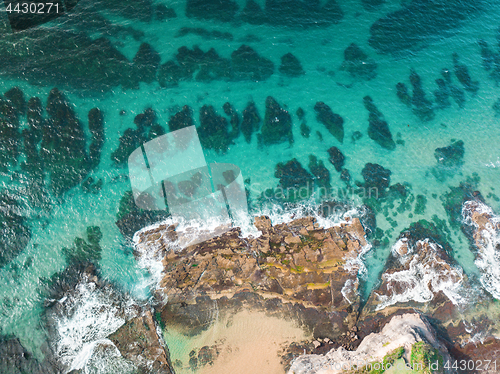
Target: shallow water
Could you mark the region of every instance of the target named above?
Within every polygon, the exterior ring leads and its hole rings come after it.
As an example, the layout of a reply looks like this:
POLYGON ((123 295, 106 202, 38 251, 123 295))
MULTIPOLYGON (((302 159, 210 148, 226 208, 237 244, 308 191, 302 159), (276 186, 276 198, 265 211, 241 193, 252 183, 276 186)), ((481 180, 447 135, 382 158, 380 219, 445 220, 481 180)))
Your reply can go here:
MULTIPOLYGON (((90 174, 105 181, 99 194, 84 193, 79 186, 71 190, 60 201, 52 200, 50 211, 41 211, 27 205, 23 211, 33 234, 28 245, 15 259, 0 269, 0 332, 17 335, 29 350, 36 352, 44 333, 40 320, 44 295, 42 281, 66 266, 61 248, 71 246, 75 237, 84 237, 87 226, 100 226, 103 234, 101 268, 103 275, 139 299, 148 299, 151 281, 145 270, 136 264, 129 243, 123 238, 115 224, 120 198, 130 187, 126 178, 115 179, 128 173, 128 169, 114 167, 110 157, 125 129, 134 127, 133 118, 149 106, 155 110, 160 124, 165 126, 170 116, 184 105, 192 106, 195 123, 199 124, 198 111, 205 104, 213 105, 218 114, 223 114, 222 106, 228 100, 241 115, 249 100, 254 100, 263 119, 265 97, 272 96, 292 114, 294 143, 259 147, 255 133, 249 145, 240 134, 224 155, 205 149, 206 162, 228 162, 240 166, 244 178, 251 178, 252 199, 259 193, 278 184, 274 174, 276 164, 296 157, 305 168, 312 153, 330 170, 332 186, 342 188, 344 184, 328 160, 327 148, 338 146, 346 157, 346 167, 354 180, 362 181, 361 171, 367 162, 377 163, 391 170, 391 184, 409 182, 413 194, 427 196, 427 207, 424 214, 409 217, 409 211, 395 215, 395 208, 389 211, 393 224, 380 213, 376 216, 378 226, 388 234, 389 244, 366 253, 367 275, 367 292, 378 280, 386 258, 401 231, 419 218, 431 220, 434 215, 448 221, 440 196, 476 172, 480 179, 477 188, 494 211, 499 211, 499 204, 490 193, 497 194, 500 169, 500 131, 492 106, 498 97, 498 87, 483 68, 477 39, 484 39, 496 51, 500 11, 500 3, 484 4, 485 9, 470 14, 455 28, 444 34, 431 36, 421 48, 394 55, 377 53, 368 43, 370 26, 379 18, 400 8, 399 2, 389 1, 376 10, 366 11, 358 0, 339 1, 345 17, 337 24, 317 28, 285 27, 277 25, 253 25, 239 21, 226 23, 185 17, 183 1, 164 2, 178 14, 176 18, 148 23, 103 11, 102 15, 112 22, 142 31, 144 35, 136 41, 130 34, 110 37, 116 48, 131 60, 142 42, 147 42, 160 53, 162 63, 172 59, 178 48, 198 45, 204 52, 214 47, 219 55, 227 58, 242 44, 247 44, 274 63, 274 74, 265 81, 213 81, 209 83, 185 81, 173 88, 160 88, 157 82, 140 84, 139 90, 124 90, 118 86, 109 91, 93 93, 69 86, 61 88, 84 124, 90 108, 99 107, 104 113, 106 139, 99 168, 90 174), (453 101, 449 108, 437 111, 434 119, 424 123, 397 99, 395 84, 402 81, 410 88, 409 74, 412 68, 418 72, 428 99, 433 99, 432 93, 443 68, 453 69, 453 52, 459 53, 461 63, 467 65, 472 78, 480 87, 476 96, 466 92, 466 104, 462 110, 453 101), (368 113, 363 104, 365 95, 370 95, 388 123, 394 139, 401 141, 393 151, 382 148, 367 136, 368 113), (378 64, 376 78, 364 82, 341 70, 343 51, 354 42, 378 64), (464 164, 439 181, 434 175, 436 164, 434 149, 450 145, 452 139, 463 140, 465 148, 464 164), (345 138, 342 145, 315 119, 314 104, 322 100, 344 119, 345 138), (280 56, 292 52, 301 63, 306 74, 296 78, 288 78, 279 73, 280 56), (206 39, 194 34, 176 37, 181 27, 199 27, 232 34, 232 39, 206 39), (312 135, 306 139, 300 135, 300 122, 295 113, 301 106, 312 135), (355 130, 364 134, 358 141, 350 140, 355 130), (316 131, 321 132, 323 140, 317 140, 316 131)), ((467 274, 479 274, 467 240, 460 230, 452 229, 451 238, 454 256, 467 274)), ((3 76, 0 82, 0 93, 16 85, 22 89, 26 97, 37 96, 45 103, 52 84, 32 85, 21 77, 3 76)), ((14 190, 22 200, 25 193, 24 184, 11 177, 13 170, 0 175, 1 187, 14 190)), ((62 18, 40 27, 67 28, 67 21, 62 18)), ((90 36, 97 39, 105 29, 88 29, 90 36)), ((82 0, 74 11, 79 12, 88 2, 82 0)), ((257 208, 252 214, 261 214, 257 208)))

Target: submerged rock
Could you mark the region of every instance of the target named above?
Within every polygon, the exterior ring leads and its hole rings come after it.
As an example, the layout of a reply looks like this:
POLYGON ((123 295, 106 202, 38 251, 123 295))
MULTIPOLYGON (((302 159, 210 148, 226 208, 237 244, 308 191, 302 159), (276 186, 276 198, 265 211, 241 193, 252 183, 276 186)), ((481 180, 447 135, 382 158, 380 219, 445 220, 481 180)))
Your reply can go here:
POLYGON ((26 115, 26 102, 23 91, 18 87, 14 87, 5 92, 4 96, 11 105, 15 111, 17 117, 26 115))
POLYGON ((426 0, 413 0, 404 3, 404 7, 388 14, 376 21, 370 28, 369 44, 379 52, 397 54, 407 51, 413 51, 429 43, 432 38, 452 35, 451 30, 458 27, 474 13, 482 8, 483 3, 471 0, 457 0, 430 2, 426 0))
POLYGON ((214 80, 228 80, 233 77, 233 73, 230 60, 225 58, 220 57, 213 47, 206 52, 203 57, 203 60, 200 64, 200 69, 195 78, 198 81, 208 82, 214 80))
POLYGON ((345 159, 345 157, 340 150, 336 147, 332 147, 327 150, 330 157, 329 156, 329 161, 334 165, 335 169, 337 172, 341 172, 344 165, 345 159))
POLYGON ((135 129, 129 128, 124 131, 123 135, 119 139, 119 145, 117 149, 111 153, 111 159, 115 165, 120 166, 124 166, 132 152, 143 144, 145 140, 141 133, 135 129))
POLYGON ((175 131, 187 127, 193 126, 194 124, 192 117, 191 108, 185 104, 182 109, 174 115, 169 118, 168 125, 170 131, 175 131))
POLYGON ((1 224, 0 229, 0 269, 12 260, 27 246, 31 236, 31 231, 28 226, 25 217, 20 214, 21 207, 19 202, 14 196, 10 194, 8 190, 4 189, 0 191, 0 220, 1 224))
POLYGON ((439 165, 445 167, 457 167, 463 165, 463 159, 465 151, 463 141, 459 140, 454 142, 449 146, 436 149, 434 155, 439 165))
POLYGON ((378 110, 370 96, 365 96, 363 99, 364 107, 368 110, 369 114, 369 121, 368 134, 371 139, 375 141, 384 148, 391 150, 395 149, 396 145, 393 139, 388 125, 384 118, 383 114, 378 110))
POLYGON ((324 165, 322 160, 318 160, 314 155, 309 155, 309 163, 308 167, 314 177, 315 183, 317 187, 322 188, 321 193, 325 194, 329 191, 331 187, 330 182, 330 174, 328 170, 324 165))
POLYGON ((359 78, 365 80, 370 80, 376 77, 376 72, 377 66, 376 62, 363 52, 359 46, 353 43, 344 50, 344 61, 340 69, 346 70, 351 76, 355 78, 359 78))
POLYGON ((420 120, 425 121, 429 121, 433 119, 435 115, 433 110, 432 103, 427 99, 421 83, 421 78, 416 72, 412 70, 410 77, 410 81, 413 87, 412 104, 414 106, 413 110, 420 120))
POLYGON ((18 338, 11 336, 4 336, 0 335, 0 367, 5 374, 21 374, 25 373, 34 374, 55 374, 59 373, 59 369, 51 361, 53 360, 52 353, 45 343, 42 345, 41 349, 45 356, 43 360, 39 360, 24 348, 18 338))
POLYGON ((305 74, 305 73, 299 60, 291 53, 287 53, 281 57, 281 64, 279 68, 280 73, 287 76, 292 77, 297 77, 305 74))
POLYGON ((240 119, 238 114, 233 106, 228 102, 226 102, 223 106, 224 113, 228 116, 230 117, 231 130, 229 136, 229 137, 234 139, 235 138, 239 136, 240 130, 240 119))
POLYGON ((451 104, 449 100, 449 98, 450 94, 449 89, 446 83, 443 79, 438 79, 437 78, 436 83, 438 86, 438 88, 434 93, 435 98, 438 110, 439 109, 443 109, 449 107, 451 104))
POLYGON ((367 163, 361 172, 365 182, 364 187, 368 189, 375 188, 378 190, 379 195, 382 195, 385 190, 389 187, 390 183, 390 179, 391 171, 377 164, 367 163))
POLYGON ((176 87, 180 81, 184 80, 191 79, 191 75, 187 72, 182 69, 175 61, 171 60, 161 65, 158 71, 158 81, 161 87, 165 88, 176 87))
POLYGON ((231 55, 231 61, 233 73, 233 78, 236 80, 245 80, 260 81, 268 79, 274 72, 274 64, 269 59, 259 56, 257 52, 252 48, 246 45, 242 45, 235 51, 231 55))
POLYGON ((301 135, 305 138, 309 138, 311 132, 311 128, 305 123, 307 122, 302 122, 300 126, 300 131, 301 135))
POLYGON ((243 112, 243 117, 241 125, 241 130, 244 136, 247 143, 250 143, 251 139, 252 133, 259 130, 261 120, 256 107, 255 103, 252 101, 247 104, 247 106, 243 112))
POLYGON ((204 105, 200 110, 200 125, 198 132, 202 146, 208 149, 213 149, 219 152, 223 153, 227 152, 229 145, 233 139, 229 136, 228 127, 227 119, 216 114, 215 109, 210 105, 204 105))
POLYGON ((116 216, 117 221, 115 223, 123 237, 131 241, 134 235, 134 234, 142 228, 165 219, 169 216, 169 211, 149 211, 138 208, 135 203, 132 191, 126 191, 120 201, 119 210, 116 216))
POLYGON ((174 9, 168 7, 164 4, 159 4, 155 6, 154 13, 154 19, 161 22, 170 19, 178 17, 174 9))
POLYGON ((297 191, 302 187, 309 189, 311 189, 313 185, 313 177, 302 167, 301 163, 294 158, 286 163, 278 163, 275 168, 274 176, 279 179, 279 185, 283 190, 292 189, 296 189, 297 191))
POLYGON ((158 136, 165 134, 165 131, 162 126, 158 125, 156 122, 157 117, 155 112, 152 108, 148 108, 134 117, 134 124, 136 125, 136 129, 130 128, 126 129, 123 134, 119 139, 119 146, 111 155, 111 159, 116 166, 124 166, 132 152, 144 143, 149 141, 158 136))
POLYGON ((258 3, 254 0, 247 0, 245 6, 239 15, 241 19, 245 22, 256 25, 265 23, 267 21, 266 16, 264 12, 258 3))
POLYGON ((188 0, 186 4, 186 16, 192 18, 215 20, 223 22, 232 22, 239 8, 237 3, 231 0, 188 0))
POLYGON ((156 73, 161 61, 161 58, 159 54, 150 44, 146 43, 142 43, 139 48, 139 49, 134 58, 133 61, 137 76, 137 79, 142 82, 150 83, 156 80, 156 73))
POLYGON ((56 87, 50 91, 47 101, 47 112, 49 117, 43 129, 40 157, 43 159, 45 167, 50 173, 50 185, 51 189, 56 196, 60 196, 65 192, 79 184, 89 172, 89 160, 86 148, 86 142, 84 130, 73 109, 62 93, 56 87))
POLYGON ((477 81, 473 81, 469 74, 467 66, 459 62, 459 57, 457 53, 453 53, 454 72, 456 76, 459 81, 463 85, 465 90, 471 92, 472 94, 476 94, 479 88, 479 84, 477 81))
POLYGON ((341 143, 343 143, 344 134, 344 130, 343 125, 344 121, 341 116, 333 112, 329 106, 322 102, 317 102, 314 108, 316 112, 316 117, 319 122, 323 124, 332 135, 341 143))
POLYGON ((9 171, 9 167, 16 165, 20 152, 20 142, 21 140, 20 125, 16 110, 10 101, 5 100, 0 97, 0 171, 5 172, 9 171))
POLYGON ((397 82, 396 89, 398 98, 401 102, 407 106, 411 107, 411 102, 412 100, 409 92, 407 86, 403 83, 399 82, 398 84, 397 82))
POLYGON ((261 131, 259 135, 259 140, 265 145, 280 143, 288 140, 290 144, 293 143, 292 124, 292 120, 289 112, 282 108, 276 100, 269 95, 266 99, 266 109, 264 121, 261 131))
POLYGON ((481 56, 485 70, 490 71, 494 66, 495 62, 500 56, 489 48, 487 42, 481 39, 482 40, 478 40, 478 44, 481 50, 481 56))
POLYGON ((80 32, 69 31, 54 27, 46 29, 44 37, 40 38, 39 30, 35 28, 26 30, 20 33, 14 33, 6 41, 0 41, 0 54, 2 58, 2 65, 0 71, 3 75, 25 80, 34 84, 55 85, 83 90, 100 91, 108 91, 122 84, 127 85, 131 77, 131 65, 129 60, 113 46, 110 40, 103 37, 92 39, 86 34, 87 30, 80 32), (15 48, 11 48, 12 43, 26 46, 26 50, 32 53, 17 53, 15 48))
POLYGON ((98 108, 94 108, 89 111, 88 116, 88 120, 89 130, 91 134, 91 140, 89 148, 89 169, 92 170, 96 168, 99 165, 101 154, 105 139, 104 136, 104 120, 102 112, 98 108))

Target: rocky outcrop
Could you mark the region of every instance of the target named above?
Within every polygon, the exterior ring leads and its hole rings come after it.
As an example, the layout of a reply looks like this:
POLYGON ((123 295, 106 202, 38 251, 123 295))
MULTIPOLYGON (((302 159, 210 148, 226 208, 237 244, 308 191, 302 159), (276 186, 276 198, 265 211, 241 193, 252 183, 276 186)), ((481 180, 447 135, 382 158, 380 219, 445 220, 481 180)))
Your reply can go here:
POLYGON ((368 335, 361 343, 355 351, 348 351, 343 348, 333 349, 324 355, 303 355, 294 360, 287 374, 311 374, 327 372, 333 374, 353 371, 357 373, 372 372, 382 372, 392 366, 397 367, 403 363, 394 362, 402 357, 418 372, 419 366, 413 366, 421 364, 423 369, 429 369, 429 364, 438 362, 439 372, 449 373, 449 370, 443 371, 443 362, 450 361, 450 356, 445 345, 439 341, 437 333, 425 317, 418 314, 405 314, 398 316, 393 316, 380 332, 368 335), (426 346, 430 355, 417 358, 417 352, 426 346), (426 362, 428 358, 431 358, 430 362, 426 362), (436 359, 433 363, 432 357, 436 359))
MULTIPOLYGON (((386 268, 381 277, 383 282, 371 295, 363 312, 368 313, 380 310, 387 310, 387 307, 394 305, 408 305, 423 304, 418 308, 425 311, 432 305, 432 301, 439 299, 440 292, 455 305, 461 300, 460 289, 466 280, 462 269, 451 259, 442 246, 429 238, 417 240, 412 236, 412 230, 403 233, 392 249, 386 264, 386 268)), ((414 225, 413 230, 418 230, 414 225)))
POLYGON ((164 346, 150 311, 140 306, 128 295, 120 291, 99 276, 96 267, 91 264, 78 263, 72 265, 62 272, 54 275, 51 279, 43 317, 51 348, 54 353, 54 362, 59 372, 93 372, 104 366, 118 372, 137 372, 154 374, 158 373, 171 374, 168 350, 164 346))
POLYGON ((499 243, 500 223, 500 217, 495 214, 492 209, 479 199, 472 199, 464 202, 462 210, 463 223, 463 230, 469 238, 476 258, 475 263, 481 272, 481 276, 480 280, 484 288, 496 299, 500 299, 500 247, 499 243))
POLYGON ((116 346, 122 355, 134 363, 139 369, 141 373, 164 374, 173 374, 171 367, 168 349, 161 345, 161 334, 159 334, 150 311, 146 311, 141 315, 130 320, 108 337, 116 346))
POLYGON ((217 237, 176 252, 172 250, 172 236, 174 228, 163 225, 136 233, 136 255, 144 254, 144 248, 155 249, 163 262, 164 276, 160 282, 156 298, 163 301, 168 296, 168 304, 160 308, 162 321, 167 325, 174 325, 186 332, 195 333, 207 328, 215 304, 219 313, 230 313, 246 304, 248 308, 262 309, 269 313, 286 316, 298 321, 316 336, 336 339, 355 324, 359 306, 358 282, 357 273, 361 265, 359 257, 367 248, 364 231, 358 219, 324 230, 311 218, 298 219, 289 223, 273 226, 268 217, 259 217, 255 219, 255 227, 262 232, 261 236, 251 239, 241 239, 239 229, 234 229, 217 237))
MULTIPOLYGON (((155 295, 157 317, 164 326, 189 336, 199 336, 217 321, 226 321, 243 311, 254 311, 296 323, 313 339, 297 341, 283 348, 281 355, 283 365, 291 373, 315 373, 326 367, 337 372, 332 363, 357 361, 372 365, 433 363, 461 359, 490 359, 498 349, 498 313, 491 308, 492 299, 469 279, 451 255, 452 250, 440 228, 425 221, 419 221, 403 231, 392 249, 381 276, 381 280, 361 309, 359 273, 364 271, 363 255, 370 246, 365 237, 365 231, 357 218, 327 229, 321 228, 313 218, 303 218, 274 226, 268 217, 255 217, 254 225, 261 233, 256 237, 242 238, 240 230, 235 228, 196 245, 176 247, 185 241, 191 231, 167 224, 160 224, 138 232, 135 237, 135 254, 139 261, 146 255, 160 260, 162 270, 155 295)), ((491 238, 491 222, 495 221, 492 211, 477 210, 468 223, 473 229, 472 238, 482 245, 491 238)), ((216 362, 219 348, 209 346, 190 356, 191 361, 216 362)), ((392 193, 388 177, 382 180, 366 181, 367 185, 376 185, 392 193)))

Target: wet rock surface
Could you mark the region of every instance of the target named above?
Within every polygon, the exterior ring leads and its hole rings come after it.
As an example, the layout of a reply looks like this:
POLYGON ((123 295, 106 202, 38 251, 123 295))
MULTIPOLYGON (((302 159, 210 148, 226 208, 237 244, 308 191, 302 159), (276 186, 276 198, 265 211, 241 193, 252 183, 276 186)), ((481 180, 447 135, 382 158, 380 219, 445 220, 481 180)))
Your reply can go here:
POLYGON ((161 374, 173 374, 171 367, 168 349, 160 344, 161 337, 158 334, 152 315, 150 311, 145 311, 143 314, 130 320, 108 337, 116 346, 122 355, 122 356, 134 362, 142 373, 161 374))
POLYGON ((93 372, 104 362, 119 372, 161 373, 172 374, 169 353, 158 331, 150 310, 137 304, 126 294, 119 290, 99 275, 99 269, 91 263, 80 262, 71 265, 63 271, 52 276, 48 284, 46 303, 42 319, 49 337, 51 364, 57 369, 53 372, 93 372), (79 355, 84 351, 88 352, 83 360, 79 360, 79 355))
POLYGON ((329 373, 343 373, 351 368, 359 370, 354 372, 371 372, 371 367, 368 363, 381 362, 394 364, 395 359, 405 355, 408 360, 418 344, 427 344, 445 361, 450 361, 450 356, 446 347, 437 337, 437 333, 426 318, 418 314, 408 314, 392 317, 388 323, 379 332, 368 335, 354 351, 348 351, 343 348, 333 349, 324 355, 311 354, 300 356, 292 362, 289 374, 307 374, 320 373, 328 370, 329 373), (399 354, 394 353, 399 349, 399 354), (342 368, 342 363, 347 370, 342 368))
MULTIPOLYGON (((361 307, 358 272, 363 265, 359 261, 367 245, 365 230, 357 218, 335 227, 323 229, 311 218, 301 218, 285 224, 273 225, 268 217, 255 217, 254 225, 262 234, 256 238, 242 239, 238 228, 178 252, 172 251, 172 242, 177 239, 174 226, 161 225, 138 233, 136 237, 136 255, 140 256, 145 248, 154 249, 163 262, 164 274, 156 295, 156 300, 169 300, 155 307, 162 323, 188 336, 195 336, 208 329, 214 321, 214 310, 221 316, 230 316, 244 310, 252 310, 294 321, 314 338, 309 341, 297 341, 283 347, 281 355, 282 365, 292 373, 316 373, 312 368, 333 360, 360 355, 371 362, 384 360, 399 344, 405 348, 401 356, 409 363, 411 349, 417 341, 428 345, 446 359, 488 358, 494 355, 498 346, 497 340, 490 338, 477 345, 470 342, 478 336, 495 336, 499 330, 494 318, 500 314, 491 309, 492 298, 467 277, 452 255, 452 249, 440 227, 426 221, 419 221, 401 233, 387 261, 379 283, 361 307), (396 321, 401 325, 398 338, 380 338, 396 321), (418 325, 417 333, 402 334, 412 321, 418 325), (301 371, 306 363, 311 371, 301 371), (481 301, 470 304, 469 298, 481 301), (403 343, 403 337, 412 337, 403 343)), ((217 347, 208 347, 193 353, 189 364, 195 365, 217 359, 217 347)), ((489 227, 493 214, 482 211, 473 218, 480 227, 489 227)), ((373 181, 391 193, 390 180, 373 181)), ((485 236, 478 230, 474 240, 484 245, 485 236)))
MULTIPOLYGON (((136 247, 156 248, 163 255, 164 275, 157 292, 168 296, 168 304, 160 308, 162 321, 167 325, 175 326, 188 334, 197 334, 210 325, 215 302, 220 313, 232 313, 243 308, 262 310, 269 314, 293 319, 318 338, 340 339, 341 333, 350 329, 355 323, 359 305, 357 270, 359 265, 356 259, 367 244, 363 228, 357 218, 348 223, 328 229, 321 229, 313 218, 298 219, 289 223, 272 226, 268 217, 257 217, 254 225, 262 232, 262 236, 249 240, 242 240, 236 229, 197 245, 188 247, 179 252, 168 251, 169 233, 167 226, 161 226, 156 229, 139 232, 136 237, 136 247)), ((165 299, 162 295, 156 295, 159 300, 165 299)))

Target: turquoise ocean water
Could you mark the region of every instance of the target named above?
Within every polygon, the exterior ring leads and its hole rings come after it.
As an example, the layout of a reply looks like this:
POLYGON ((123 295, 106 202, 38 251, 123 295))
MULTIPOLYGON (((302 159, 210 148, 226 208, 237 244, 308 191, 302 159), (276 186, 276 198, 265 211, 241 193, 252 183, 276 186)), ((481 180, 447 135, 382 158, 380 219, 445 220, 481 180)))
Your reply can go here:
MULTIPOLYGON (((332 187, 345 187, 340 177, 328 160, 327 150, 333 146, 339 147, 346 157, 345 165, 354 180, 362 181, 361 171, 367 162, 380 164, 391 171, 391 184, 408 182, 414 195, 427 196, 426 212, 411 218, 408 212, 396 215, 393 208, 388 215, 396 222, 391 224, 381 212, 377 216, 377 225, 388 234, 389 245, 379 247, 366 254, 368 289, 377 282, 390 248, 401 231, 417 219, 447 218, 440 196, 476 172, 480 179, 477 187, 494 211, 499 211, 499 204, 490 193, 499 194, 500 162, 500 121, 491 107, 500 96, 498 86, 483 67, 478 40, 484 39, 492 49, 497 50, 500 21, 500 2, 488 2, 464 17, 458 26, 423 38, 421 46, 395 54, 378 52, 369 43, 371 25, 380 18, 399 9, 407 2, 388 1, 368 11, 360 0, 338 1, 344 15, 341 22, 324 27, 303 28, 298 24, 291 27, 270 24, 254 25, 242 21, 224 22, 186 17, 184 1, 162 2, 175 11, 177 18, 144 22, 104 10, 100 13, 113 23, 140 31, 144 34, 137 40, 130 35, 108 36, 114 46, 131 61, 142 42, 147 42, 161 55, 161 63, 171 60, 181 46, 199 46, 204 52, 214 47, 219 55, 227 58, 243 44, 249 45, 261 56, 274 62, 274 74, 265 81, 214 81, 210 82, 182 81, 178 87, 161 88, 157 82, 140 84, 140 89, 125 91, 120 86, 104 92, 90 92, 71 87, 60 87, 84 124, 90 109, 97 107, 103 111, 105 124, 105 142, 99 167, 90 175, 103 179, 103 188, 98 194, 84 193, 80 187, 73 188, 60 200, 52 199, 50 211, 40 211, 25 204, 23 210, 32 233, 28 246, 14 259, 0 269, 0 332, 16 335, 27 349, 36 352, 45 335, 40 318, 43 307, 43 279, 63 269, 65 264, 62 248, 71 246, 75 237, 83 237, 87 226, 100 226, 103 233, 101 268, 103 275, 139 299, 147 299, 150 280, 146 271, 137 265, 132 254, 131 245, 121 235, 115 223, 121 196, 130 188, 127 168, 114 167, 110 155, 118 146, 119 138, 127 128, 134 127, 133 118, 150 106, 155 110, 159 123, 165 127, 168 119, 185 104, 193 109, 195 124, 199 124, 198 111, 204 104, 213 105, 219 115, 225 102, 230 102, 240 115, 249 101, 254 100, 263 119, 266 96, 272 96, 292 115, 294 142, 260 147, 254 134, 249 145, 241 134, 223 155, 204 149, 207 162, 232 162, 241 168, 243 176, 252 180, 252 198, 257 198, 257 192, 277 186, 278 180, 274 175, 276 164, 295 158, 306 168, 312 153, 330 170, 332 187), (466 65, 473 80, 480 82, 477 94, 465 93, 465 105, 461 109, 452 99, 450 107, 438 111, 432 120, 423 122, 397 99, 396 84, 401 81, 410 87, 409 75, 413 68, 420 76, 428 99, 433 99, 432 93, 443 68, 453 69, 452 53, 458 53, 462 64, 466 65), (383 113, 395 140, 399 140, 395 150, 384 149, 368 137, 368 112, 362 103, 366 95, 371 96, 379 110, 383 113), (355 43, 378 64, 376 78, 367 81, 354 78, 341 69, 344 51, 351 43, 355 43), (463 140, 465 151, 463 164, 443 179, 436 178, 433 172, 436 167, 434 149, 450 145, 452 140, 463 140), (341 145, 315 117, 314 104, 321 100, 344 118, 345 142, 341 145), (290 52, 301 62, 305 75, 291 78, 279 73, 280 57, 290 52), (232 34, 232 39, 205 38, 194 34, 176 36, 182 27, 200 28, 232 34), (311 127, 311 136, 305 139, 299 132, 300 121, 295 114, 299 107, 304 109, 307 125, 311 127), (350 139, 357 130, 364 135, 358 141, 350 139), (316 134, 318 130, 322 135, 321 141, 316 134)), ((17 86, 24 92, 26 98, 37 96, 45 103, 53 84, 33 85, 21 77, 3 76, 0 80, 0 93, 17 86)), ((455 258, 470 275, 478 272, 466 238, 460 230, 451 230, 455 258)), ((13 177, 14 169, 0 175, 0 187, 10 190, 24 202, 26 183, 13 177)), ((62 18, 38 27, 69 28, 62 18)), ((101 37, 103 29, 88 29, 91 38, 101 37)))

